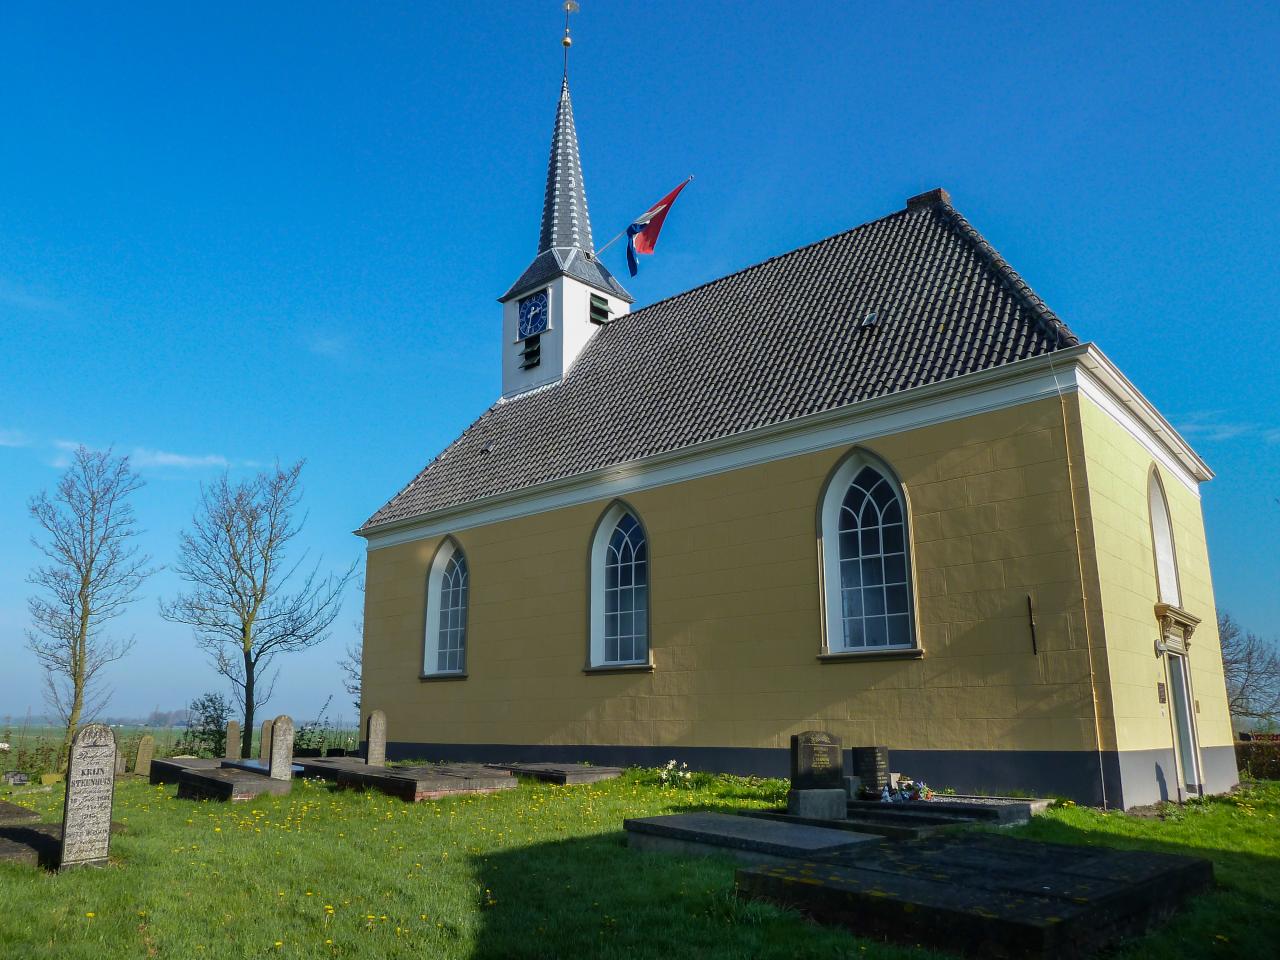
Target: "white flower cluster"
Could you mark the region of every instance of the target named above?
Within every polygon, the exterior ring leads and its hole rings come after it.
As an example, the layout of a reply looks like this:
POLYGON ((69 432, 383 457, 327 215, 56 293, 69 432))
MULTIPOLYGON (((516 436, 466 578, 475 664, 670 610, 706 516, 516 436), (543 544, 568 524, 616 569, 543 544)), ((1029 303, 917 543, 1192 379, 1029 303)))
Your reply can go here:
POLYGON ((0 751, 7 752, 11 751, 11 745, 7 742, 0 742, 0 751))
POLYGON ((692 772, 685 763, 672 759, 658 771, 660 786, 664 787, 686 787, 691 786, 692 772))

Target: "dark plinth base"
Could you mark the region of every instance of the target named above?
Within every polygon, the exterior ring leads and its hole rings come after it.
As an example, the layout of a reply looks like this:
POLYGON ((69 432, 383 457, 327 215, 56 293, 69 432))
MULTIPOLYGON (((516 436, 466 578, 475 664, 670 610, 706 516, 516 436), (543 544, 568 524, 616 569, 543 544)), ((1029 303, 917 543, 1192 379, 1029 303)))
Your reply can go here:
POLYGON ((188 758, 166 758, 152 760, 149 782, 154 785, 162 784, 179 783, 182 772, 189 769, 204 770, 217 769, 222 761, 214 759, 188 758))
MULTIPOLYGON (((35 823, 24 825, 10 825, 0 826, 0 862, 39 866, 49 869, 58 869, 61 852, 62 823, 35 823)), ((112 821, 111 834, 118 834, 125 831, 123 824, 112 821)), ((105 861, 92 861, 93 866, 101 864, 105 861)))
POLYGON ((754 864, 784 864, 793 859, 844 853, 857 856, 859 852, 878 845, 883 838, 854 832, 717 813, 690 813, 624 820, 629 846, 641 850, 696 856, 730 856, 742 862, 754 864))
POLYGON ((537 762, 524 762, 526 763, 486 764, 489 768, 508 772, 560 785, 568 785, 597 782, 616 778, 624 772, 624 768, 581 764, 560 764, 537 762))
POLYGON ((449 764, 434 766, 391 768, 348 762, 339 765, 336 779, 340 787, 375 789, 410 802, 426 800, 471 793, 489 793, 515 788, 519 782, 508 772, 489 769, 480 765, 462 764, 449 764))
POLYGON ((230 768, 213 769, 187 769, 182 772, 178 785, 178 797, 183 799, 225 801, 245 801, 264 794, 280 796, 290 793, 293 780, 275 780, 260 773, 230 768))
POLYGON ((41 818, 37 812, 28 808, 5 801, 0 801, 0 826, 20 825, 39 822, 41 818))
POLYGON ((742 870, 737 873, 737 896, 768 901, 794 908, 822 922, 843 925, 860 935, 936 947, 975 956, 1069 958, 1086 956, 1122 937, 1141 934, 1177 910, 1191 896, 1212 886, 1213 869, 1209 861, 1181 856, 1040 843, 987 834, 940 837, 882 846, 858 858, 839 854, 804 862, 742 870))

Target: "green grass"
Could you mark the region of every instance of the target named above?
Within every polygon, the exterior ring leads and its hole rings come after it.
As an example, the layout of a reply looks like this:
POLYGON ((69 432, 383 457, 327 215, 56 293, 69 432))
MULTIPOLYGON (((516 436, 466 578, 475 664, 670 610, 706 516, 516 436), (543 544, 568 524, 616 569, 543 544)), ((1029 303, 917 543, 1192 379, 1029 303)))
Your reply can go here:
MULTIPOLYGON (((634 772, 615 782, 565 788, 524 782, 517 791, 410 805, 375 793, 336 792, 322 783, 298 782, 291 796, 233 805, 177 800, 174 789, 123 781, 117 789, 115 814, 129 829, 114 841, 111 867, 57 874, 0 864, 0 956, 69 958, 318 957, 370 958, 501 957, 927 957, 924 951, 894 948, 808 923, 793 913, 733 899, 731 862, 638 855, 624 847, 621 819, 691 808, 761 806, 778 804, 785 784, 700 777, 697 790, 658 789, 651 774, 634 772)), ((1219 888, 1153 938, 1127 946, 1121 956, 1270 956, 1280 938, 1280 784, 1268 784, 1238 801, 1210 801, 1162 821, 1060 808, 1019 833, 1066 842, 1109 842, 1211 856, 1217 864, 1219 888)), ((60 813, 61 793, 21 796, 52 820, 60 813)))

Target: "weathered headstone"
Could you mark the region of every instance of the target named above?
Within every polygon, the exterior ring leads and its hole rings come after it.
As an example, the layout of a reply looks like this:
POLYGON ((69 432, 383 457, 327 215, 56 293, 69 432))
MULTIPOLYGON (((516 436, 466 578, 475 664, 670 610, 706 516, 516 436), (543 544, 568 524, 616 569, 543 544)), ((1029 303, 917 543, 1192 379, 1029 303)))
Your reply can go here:
POLYGON ((276 780, 291 780, 292 774, 294 735, 294 726, 292 720, 286 715, 280 715, 272 722, 270 734, 269 777, 276 780))
POLYGON ((227 725, 224 755, 226 759, 238 759, 241 755, 241 728, 238 721, 230 720, 227 725))
POLYGON ((265 761, 269 760, 272 735, 272 720, 264 720, 261 727, 259 750, 259 760, 265 761))
POLYGON ((127 776, 128 772, 127 767, 127 759, 123 752, 117 751, 114 769, 114 776, 121 777, 127 776))
POLYGON ((155 745, 154 737, 150 735, 144 735, 140 740, 136 751, 133 774, 149 778, 152 761, 154 757, 155 745))
POLYGON ((386 717, 383 711, 376 709, 369 714, 366 725, 366 763, 371 766, 384 766, 386 762, 386 717))
POLYGON ((6 784, 17 786, 27 785, 30 781, 28 774, 20 771, 8 771, 3 774, 3 779, 6 784))
POLYGON ((114 773, 117 748, 113 732, 105 724, 90 724, 78 731, 72 742, 68 765, 59 869, 85 865, 102 865, 108 861, 114 782, 114 773))
POLYGON ((842 744, 840 738, 822 731, 807 731, 791 736, 790 751, 791 788, 788 794, 788 811, 791 815, 822 819, 845 819, 847 798, 844 781, 842 744))

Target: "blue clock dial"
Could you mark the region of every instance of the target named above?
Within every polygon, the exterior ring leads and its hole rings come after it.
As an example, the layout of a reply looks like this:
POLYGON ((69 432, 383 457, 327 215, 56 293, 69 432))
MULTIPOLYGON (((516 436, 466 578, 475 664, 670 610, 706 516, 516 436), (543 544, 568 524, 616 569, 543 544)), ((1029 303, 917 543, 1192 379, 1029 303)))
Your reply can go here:
POLYGON ((521 299, 519 303, 518 338, 522 340, 540 334, 548 328, 548 296, 547 291, 543 290, 521 299))

